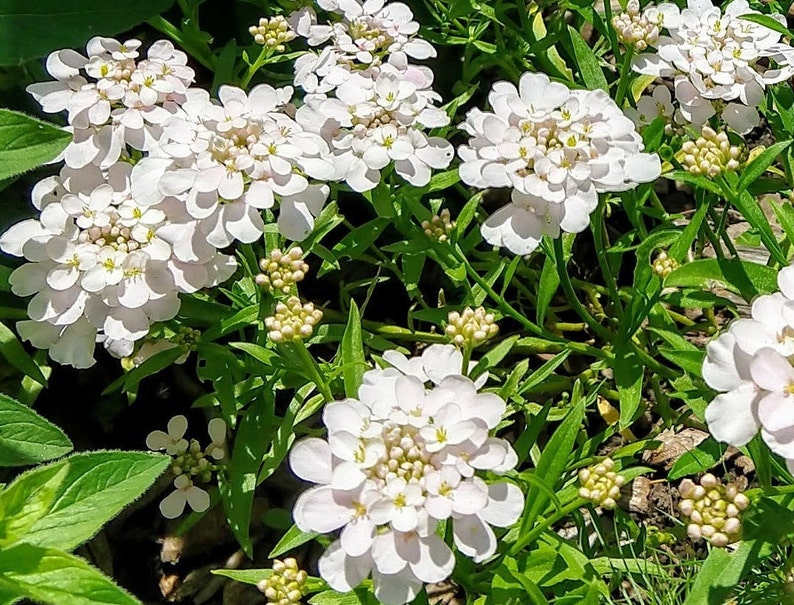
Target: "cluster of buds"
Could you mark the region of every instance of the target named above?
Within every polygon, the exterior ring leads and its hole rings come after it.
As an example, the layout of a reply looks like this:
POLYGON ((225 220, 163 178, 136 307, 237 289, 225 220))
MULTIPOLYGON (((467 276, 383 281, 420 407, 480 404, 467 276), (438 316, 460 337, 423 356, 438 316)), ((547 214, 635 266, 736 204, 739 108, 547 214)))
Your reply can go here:
POLYGON ((426 220, 422 222, 422 228, 427 236, 440 242, 446 242, 449 235, 455 226, 455 222, 451 220, 450 210, 444 209, 437 215, 433 215, 430 220, 426 220))
POLYGON ((659 37, 659 31, 660 23, 650 15, 640 12, 640 6, 638 0, 629 0, 625 11, 613 17, 612 24, 621 43, 628 47, 632 47, 638 51, 642 51, 655 44, 659 37))
POLYGON ((686 529, 689 537, 696 540, 702 538, 708 540, 714 547, 723 547, 738 540, 741 531, 740 512, 749 506, 749 500, 734 483, 724 485, 713 474, 707 473, 700 480, 699 485, 688 479, 684 479, 679 486, 679 491, 683 499, 678 506, 679 512, 690 520, 686 529))
POLYGON ((308 302, 303 304, 297 296, 292 296, 284 302, 280 302, 276 305, 275 314, 266 318, 265 323, 269 337, 273 342, 278 343, 309 338, 313 331, 313 327, 319 323, 323 315, 322 311, 314 307, 313 303, 308 302))
POLYGON ((652 263, 652 267, 653 273, 662 279, 666 278, 672 272, 679 267, 679 263, 674 259, 669 257, 665 251, 660 251, 652 263))
POLYGON ((204 450, 196 439, 188 440, 184 438, 188 425, 187 419, 182 414, 172 418, 168 423, 166 432, 158 430, 151 432, 146 439, 147 448, 157 451, 164 451, 172 457, 171 470, 175 477, 173 484, 175 490, 160 503, 161 513, 167 518, 172 519, 181 515, 187 503, 195 512, 203 512, 209 508, 210 503, 209 494, 194 483, 208 483, 212 478, 212 473, 219 469, 215 462, 225 458, 226 424, 221 418, 214 418, 208 422, 208 432, 211 442, 204 450))
POLYGON ((694 175, 704 175, 713 178, 725 172, 737 171, 742 165, 746 154, 742 146, 732 145, 726 133, 722 132, 718 133, 708 126, 704 124, 700 137, 693 141, 687 141, 682 144, 681 160, 684 168, 694 175))
POLYGON ((255 276, 256 284, 271 293, 276 291, 289 295, 294 289, 296 283, 302 281, 309 269, 308 264, 304 261, 302 248, 296 246, 291 248, 285 253, 278 249, 273 249, 268 257, 260 259, 259 265, 262 272, 255 276))
POLYGON ((272 568, 272 575, 258 583, 257 587, 267 598, 267 605, 297 605, 305 594, 305 586, 307 578, 307 573, 299 568, 295 558, 288 558, 282 561, 274 560, 272 568))
POLYGON ((296 38, 296 34, 290 26, 286 18, 280 15, 269 18, 260 18, 258 24, 253 26, 249 27, 249 33, 253 36, 256 43, 274 49, 278 52, 284 52, 286 43, 288 43, 296 38))
POLYGON ((606 458, 602 462, 579 470, 579 480, 582 487, 578 490, 580 497, 590 500, 597 505, 610 510, 615 508, 620 494, 620 489, 625 483, 625 478, 614 471, 615 464, 612 459, 606 458))
POLYGON ((448 324, 445 329, 447 335, 455 345, 461 348, 473 348, 498 334, 498 327, 495 322, 495 316, 491 313, 487 312, 484 307, 479 307, 475 310, 467 306, 462 313, 455 311, 448 313, 448 324))

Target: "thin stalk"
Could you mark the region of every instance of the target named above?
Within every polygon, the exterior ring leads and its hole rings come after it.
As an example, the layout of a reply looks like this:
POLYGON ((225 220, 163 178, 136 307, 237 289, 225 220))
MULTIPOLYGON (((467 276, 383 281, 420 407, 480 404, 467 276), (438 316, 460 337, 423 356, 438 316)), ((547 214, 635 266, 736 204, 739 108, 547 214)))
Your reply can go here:
POLYGON ((580 508, 586 505, 588 501, 582 498, 578 498, 562 508, 557 510, 553 515, 524 535, 516 542, 510 550, 510 556, 516 556, 524 548, 535 540, 543 533, 551 528, 556 523, 580 508))
POLYGON ((593 216, 592 229, 596 250, 596 256, 604 279, 617 314, 618 318, 622 317, 623 309, 615 278, 608 260, 606 251, 609 245, 606 236, 606 228, 603 204, 599 203, 594 212, 593 216))
POLYGON ((214 70, 214 58, 207 47, 194 44, 189 38, 184 37, 182 31, 161 16, 156 16, 146 22, 155 29, 170 38, 202 65, 210 70, 214 70))
POLYGON ((292 348, 301 359, 304 367, 327 402, 333 402, 335 398, 331 390, 329 385, 323 376, 317 363, 311 355, 303 342, 299 340, 292 343, 292 348))

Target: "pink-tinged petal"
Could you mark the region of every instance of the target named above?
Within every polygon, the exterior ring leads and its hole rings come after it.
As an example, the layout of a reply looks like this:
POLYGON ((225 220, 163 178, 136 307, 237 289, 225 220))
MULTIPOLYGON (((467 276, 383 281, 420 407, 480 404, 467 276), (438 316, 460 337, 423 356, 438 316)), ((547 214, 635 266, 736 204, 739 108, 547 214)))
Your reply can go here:
POLYGON ((332 476, 332 468, 331 451, 327 442, 318 438, 308 438, 300 441, 294 445, 289 455, 289 461, 290 467, 295 474, 302 479, 311 483, 326 484, 330 483, 332 476))
POLYGON ((778 391, 769 393, 760 399, 757 412, 758 418, 764 429, 771 432, 780 431, 794 427, 794 398, 790 395, 778 391))
POLYGON ((330 587, 339 592, 345 593, 353 590, 368 576, 372 568, 372 559, 369 554, 359 557, 351 557, 346 555, 338 539, 328 547, 318 561, 318 566, 320 574, 330 587))
POLYGON ((726 393, 721 394, 714 398, 705 410, 705 419, 710 432, 716 440, 740 447, 747 444, 757 433, 760 425, 756 415, 755 407, 758 394, 755 386, 750 382, 746 382, 726 393))
POLYGON ((293 515, 296 525, 303 531, 313 531, 321 533, 329 533, 338 529, 348 523, 351 515, 351 509, 336 502, 334 495, 334 490, 326 485, 310 489, 302 494, 297 500, 293 510, 293 515))
POLYGON ((509 527, 517 521, 524 509, 524 495, 516 485, 506 482, 501 482, 488 485, 488 505, 478 514, 485 522, 498 527, 509 527))
POLYGON ((489 557, 495 552, 497 544, 495 535, 489 526, 477 514, 455 519, 453 523, 453 532, 454 542, 461 553, 472 558, 475 562, 479 563, 489 557))
POLYGON ((186 493, 182 490, 178 489, 174 491, 161 501, 159 507, 162 515, 168 519, 174 519, 180 516, 184 510, 187 500, 186 493))
POLYGON ((340 539, 342 548, 350 557, 357 557, 369 552, 376 533, 376 527, 368 518, 364 517, 353 520, 347 524, 341 532, 340 539))
POLYGON ((758 351, 755 356, 750 365, 750 371, 753 381, 761 388, 772 391, 781 391, 794 384, 794 369, 789 362, 788 359, 773 349, 769 348, 765 348, 758 351))
POLYGON ((412 602, 416 597, 422 587, 422 582, 418 581, 410 569, 407 568, 400 572, 395 574, 385 574, 381 573, 377 570, 373 570, 373 589, 378 602, 384 605, 402 605, 412 602))

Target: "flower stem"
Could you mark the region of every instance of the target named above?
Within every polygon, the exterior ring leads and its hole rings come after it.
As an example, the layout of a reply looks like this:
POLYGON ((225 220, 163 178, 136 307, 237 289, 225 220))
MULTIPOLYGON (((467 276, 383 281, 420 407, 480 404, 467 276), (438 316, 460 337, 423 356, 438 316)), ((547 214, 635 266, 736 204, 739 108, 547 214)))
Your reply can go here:
POLYGON ((185 36, 181 30, 165 19, 161 16, 156 16, 146 22, 155 29, 170 38, 202 65, 208 69, 214 70, 214 58, 209 48, 195 44, 191 39, 185 36))
POLYGON ((300 358, 303 363, 303 366, 327 402, 333 402, 335 398, 328 383, 324 378, 317 363, 311 355, 303 342, 299 340, 290 344, 292 349, 300 358))
POLYGON ((264 66, 271 53, 270 47, 264 46, 256 60, 249 67, 246 73, 243 77, 240 83, 240 88, 245 89, 248 85, 253 77, 260 68, 264 66))
POLYGON ((524 548, 538 538, 542 533, 546 531, 556 523, 566 517, 573 512, 587 504, 587 500, 578 497, 565 506, 559 509, 551 516, 518 539, 510 550, 510 555, 515 556, 524 548))

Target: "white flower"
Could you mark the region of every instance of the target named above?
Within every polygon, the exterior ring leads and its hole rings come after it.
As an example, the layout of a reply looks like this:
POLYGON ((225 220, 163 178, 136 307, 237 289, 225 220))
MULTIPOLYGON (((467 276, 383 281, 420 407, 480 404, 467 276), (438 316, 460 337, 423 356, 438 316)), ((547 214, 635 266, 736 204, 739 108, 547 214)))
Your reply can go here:
POLYGON ((296 524, 301 530, 325 533, 341 530, 340 539, 330 546, 319 562, 320 573, 333 589, 349 592, 371 573, 376 596, 385 604, 401 604, 413 599, 423 583, 441 582, 451 574, 455 562, 451 549, 434 533, 438 523, 452 518, 454 540, 460 551, 480 562, 496 551, 496 538, 490 526, 508 527, 515 522, 523 509, 523 495, 515 485, 503 482, 488 485, 474 474, 477 469, 501 473, 514 467, 518 459, 508 443, 487 435, 500 421, 506 405, 497 395, 477 393, 475 383, 460 374, 462 356, 453 345, 434 345, 427 357, 407 359, 401 355, 384 354, 405 370, 374 370, 366 373, 358 398, 331 403, 324 409, 323 418, 328 431, 328 439, 308 438, 296 443, 290 454, 290 466, 298 476, 317 485, 300 495, 293 512, 296 524), (439 381, 427 390, 431 372, 439 381), (429 372, 431 359, 442 362, 429 372))
POLYGON ((662 118, 667 122, 672 121, 675 111, 672 101, 670 89, 665 85, 658 85, 654 89, 651 95, 643 95, 637 103, 636 109, 630 108, 626 109, 626 113, 635 123, 639 127, 647 126, 658 118, 662 118))
POLYGON ((162 515, 168 519, 174 519, 178 517, 183 513, 186 503, 194 512, 203 512, 209 509, 210 503, 210 498, 208 492, 196 486, 190 478, 183 474, 176 477, 174 481, 175 490, 169 495, 161 501, 159 507, 162 515))
POLYGON ((482 234, 489 243, 505 247, 518 254, 527 254, 535 249, 543 235, 558 237, 561 231, 576 233, 585 229, 601 192, 622 191, 657 178, 662 170, 658 156, 641 152, 643 145, 632 123, 603 91, 570 90, 564 85, 552 82, 545 74, 525 73, 520 79, 518 88, 507 82, 496 82, 489 97, 493 113, 472 109, 461 127, 471 135, 468 145, 459 148, 461 177, 463 181, 478 188, 497 187, 513 187, 512 203, 498 211, 482 225, 482 234))
POLYGON ((209 421, 208 428, 208 433, 211 439, 211 443, 206 450, 206 454, 217 460, 223 459, 226 454, 226 435, 227 427, 225 421, 220 418, 214 418, 209 421))
POLYGON ((182 415, 173 416, 169 421, 167 426, 168 432, 157 430, 150 432, 146 439, 146 446, 155 451, 161 450, 165 450, 168 455, 175 455, 184 454, 188 448, 188 442, 184 437, 187 430, 188 424, 186 417, 182 415))
MULTIPOLYGON (((727 5, 724 10, 700 0, 689 0, 687 8, 680 11, 674 4, 665 3, 647 12, 648 18, 656 20, 669 34, 658 39, 656 52, 636 56, 632 67, 640 73, 662 77, 674 77, 676 98, 679 103, 680 116, 698 128, 720 109, 722 118, 731 128, 744 135, 760 123, 757 107, 763 101, 763 93, 766 86, 785 80, 794 75, 794 49, 780 42, 780 34, 762 25, 742 19, 742 15, 761 14, 750 8, 746 0, 735 0, 727 5)), ((770 16, 784 24, 786 19, 781 15, 770 16)))
POLYGON ((791 412, 791 396, 794 373, 789 358, 794 352, 794 301, 790 297, 794 292, 794 269, 788 266, 778 274, 778 283, 782 291, 759 297, 753 303, 751 319, 741 319, 733 322, 727 331, 707 345, 707 355, 703 365, 703 378, 709 386, 720 392, 707 407, 705 416, 710 431, 716 439, 738 447, 745 445, 760 431, 763 439, 772 451, 786 459, 791 466, 794 459, 794 416, 791 412))

